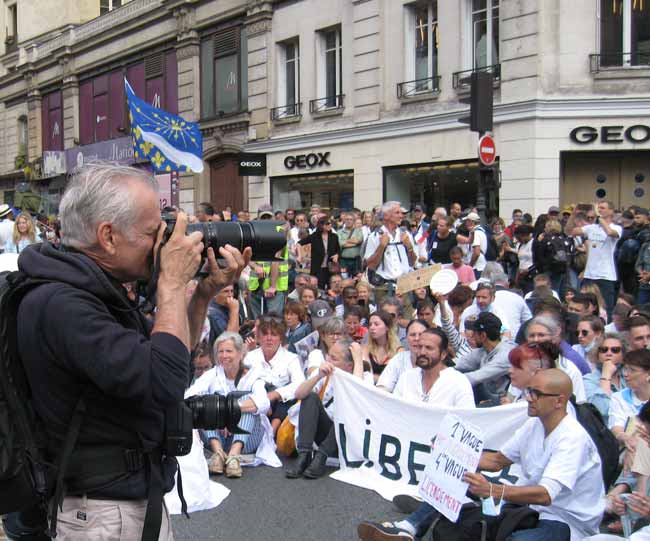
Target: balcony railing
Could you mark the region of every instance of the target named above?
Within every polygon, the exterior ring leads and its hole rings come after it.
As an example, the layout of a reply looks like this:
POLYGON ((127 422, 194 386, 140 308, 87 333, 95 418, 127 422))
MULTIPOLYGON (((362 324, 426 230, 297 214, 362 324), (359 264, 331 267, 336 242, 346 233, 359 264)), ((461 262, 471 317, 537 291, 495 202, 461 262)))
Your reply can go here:
POLYGON ((278 107, 271 109, 271 120, 274 121, 292 118, 297 118, 302 116, 302 103, 295 103, 278 107))
POLYGON ((423 78, 397 84, 397 95, 398 99, 408 98, 430 94, 436 94, 440 92, 439 88, 440 76, 434 76, 436 77, 423 78))
POLYGON ((610 53, 590 54, 590 72, 597 73, 603 70, 609 70, 633 68, 643 67, 647 68, 650 67, 650 54, 642 52, 631 52, 627 53, 619 52, 610 53))
POLYGON ((315 99, 309 101, 310 107, 310 113, 320 113, 339 110, 344 108, 344 94, 339 94, 341 95, 330 96, 323 98, 315 99))
POLYGON ((471 82, 471 75, 475 72, 488 72, 493 74, 494 81, 496 87, 500 83, 501 69, 500 63, 494 65, 462 71, 454 72, 452 78, 452 85, 454 89, 459 90, 469 89, 471 82))

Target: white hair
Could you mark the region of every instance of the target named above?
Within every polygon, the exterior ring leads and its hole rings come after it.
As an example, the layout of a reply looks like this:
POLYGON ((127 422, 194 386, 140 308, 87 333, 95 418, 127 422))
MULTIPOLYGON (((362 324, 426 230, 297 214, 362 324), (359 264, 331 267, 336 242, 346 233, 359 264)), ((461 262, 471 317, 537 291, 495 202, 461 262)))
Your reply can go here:
POLYGON ((386 203, 385 201, 381 207, 381 212, 384 214, 391 211, 393 207, 397 206, 401 208, 402 204, 398 201, 387 201, 386 203))
POLYGON ((233 345, 237 351, 241 353, 243 350, 243 340, 239 333, 229 331, 225 331, 218 336, 215 341, 213 348, 214 353, 216 359, 216 355, 219 344, 228 341, 232 341, 233 345))
POLYGON ((158 185, 152 174, 146 171, 127 166, 109 163, 90 163, 74 171, 70 178, 65 192, 61 200, 59 214, 61 225, 61 240, 64 245, 75 248, 88 248, 97 244, 96 227, 102 222, 109 222, 115 225, 129 237, 129 231, 139 218, 138 202, 127 187, 128 182, 140 182, 148 186, 154 191, 158 191, 158 185))
POLYGON ((544 315, 538 315, 531 320, 526 328, 526 338, 528 341, 528 336, 531 325, 538 325, 546 328, 549 333, 554 337, 559 336, 561 329, 560 325, 554 318, 544 315))
POLYGON ((447 210, 443 207, 439 207, 435 209, 434 214, 436 214, 440 217, 447 217, 447 210))

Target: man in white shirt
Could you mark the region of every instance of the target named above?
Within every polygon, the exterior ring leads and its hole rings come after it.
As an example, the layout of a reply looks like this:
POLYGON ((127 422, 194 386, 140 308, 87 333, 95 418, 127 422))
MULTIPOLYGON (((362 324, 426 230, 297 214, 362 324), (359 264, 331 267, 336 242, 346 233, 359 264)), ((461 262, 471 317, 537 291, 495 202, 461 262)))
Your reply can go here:
MULTIPOLYGON (((540 513, 537 528, 515 531, 508 537, 508 541, 581 541, 585 537, 597 533, 604 509, 604 488, 599 454, 595 445, 586 431, 573 417, 567 414, 567 402, 572 393, 571 380, 561 371, 554 368, 537 372, 526 391, 529 419, 498 452, 484 451, 479 462, 479 470, 497 472, 517 462, 523 472, 514 486, 492 483, 480 473, 466 473, 463 478, 469 485, 469 492, 483 499, 491 499, 522 505, 528 505, 540 513)), ((373 541, 390 540, 413 541, 416 536, 423 538, 438 514, 430 504, 423 502, 414 513, 402 521, 381 523, 365 522, 359 524, 357 531, 361 541, 373 541)))
POLYGON ((444 332, 436 328, 424 330, 419 339, 419 351, 416 356, 416 367, 403 372, 395 387, 393 394, 404 399, 419 402, 425 402, 444 407, 474 408, 474 397, 471 385, 467 377, 454 369, 446 366, 448 339, 444 332))
POLYGON ((5 250, 5 245, 11 238, 13 234, 14 226, 13 216, 11 207, 7 204, 2 204, 0 207, 0 254, 5 250))
POLYGON ((498 317, 502 323, 502 334, 505 334, 507 338, 513 336, 511 331, 507 324, 508 319, 501 309, 495 304, 496 294, 496 289, 491 283, 485 282, 479 282, 476 289, 474 303, 464 310, 461 315, 459 331, 463 334, 465 330, 465 322, 468 317, 476 317, 481 313, 486 312, 491 313, 498 317))
POLYGON ((614 256, 616 244, 622 233, 622 227, 613 223, 614 211, 614 204, 608 201, 600 201, 597 206, 600 217, 598 223, 575 228, 570 232, 571 236, 583 236, 588 247, 587 258, 583 283, 595 283, 599 288, 605 300, 608 318, 611 319, 612 311, 616 302, 617 271, 614 256))
POLYGON ((496 290, 494 304, 496 310, 504 315, 506 324, 510 331, 512 337, 516 337, 521 325, 532 318, 531 312, 525 300, 517 293, 509 289, 508 285, 509 283, 507 275, 502 271, 498 271, 491 275, 491 281, 496 290))
POLYGON ((486 235, 480 225, 480 216, 474 212, 470 212, 465 219, 465 224, 471 235, 470 243, 471 247, 468 264, 473 267, 478 280, 487 262, 485 257, 488 247, 488 240, 486 235))
POLYGON ((375 299, 378 305, 384 296, 393 294, 397 280, 401 276, 412 271, 417 258, 414 248, 414 241, 410 233, 403 231, 399 227, 403 217, 401 209, 401 203, 394 201, 389 201, 382 205, 381 210, 383 218, 383 226, 375 232, 371 233, 368 237, 364 256, 368 269, 376 275, 371 281, 375 287, 375 299))

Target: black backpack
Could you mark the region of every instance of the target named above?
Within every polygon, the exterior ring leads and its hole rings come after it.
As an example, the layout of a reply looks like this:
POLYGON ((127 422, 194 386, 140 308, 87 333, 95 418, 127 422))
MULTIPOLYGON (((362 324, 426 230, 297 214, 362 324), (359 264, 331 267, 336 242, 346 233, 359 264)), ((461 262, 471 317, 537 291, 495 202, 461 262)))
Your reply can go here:
POLYGON ((598 451, 601 461, 602 473, 605 493, 615 481, 619 474, 619 446, 615 436, 607 427, 598 409, 592 404, 588 402, 577 404, 573 395, 570 400, 576 411, 576 418, 590 436, 598 451))
POLYGON ((478 229, 484 233, 486 237, 487 241, 487 248, 484 254, 486 261, 496 261, 498 254, 498 248, 492 232, 489 228, 484 228, 483 226, 479 226, 478 229))
POLYGON ((553 271, 561 272, 566 271, 567 267, 571 260, 572 252, 572 242, 562 235, 554 234, 553 235, 544 239, 545 244, 545 248, 544 252, 546 257, 546 261, 542 262, 543 266, 547 266, 553 271))

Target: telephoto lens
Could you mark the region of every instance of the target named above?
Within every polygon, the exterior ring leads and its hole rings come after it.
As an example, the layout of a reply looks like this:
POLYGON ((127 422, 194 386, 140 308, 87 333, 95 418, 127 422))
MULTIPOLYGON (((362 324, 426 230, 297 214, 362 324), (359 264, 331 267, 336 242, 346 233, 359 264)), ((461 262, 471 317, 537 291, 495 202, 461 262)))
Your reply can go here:
MULTIPOLYGON (((205 251, 202 257, 207 258, 207 248, 211 246, 219 258, 219 248, 229 244, 242 252, 247 247, 252 247, 254 261, 271 261, 280 259, 287 240, 284 222, 263 220, 248 222, 204 222, 187 224, 187 234, 197 231, 202 232, 205 251)), ((175 219, 168 215, 162 215, 167 225, 166 237, 170 235, 175 225, 175 219)))

